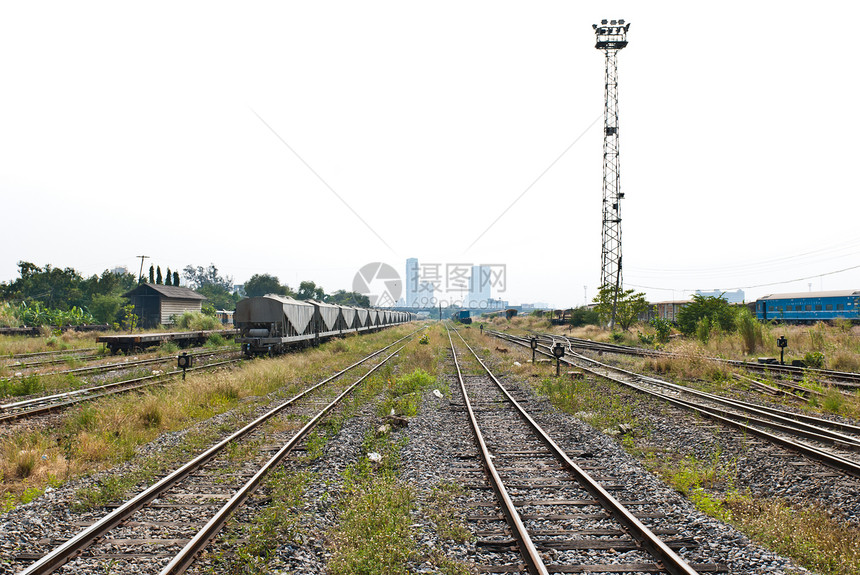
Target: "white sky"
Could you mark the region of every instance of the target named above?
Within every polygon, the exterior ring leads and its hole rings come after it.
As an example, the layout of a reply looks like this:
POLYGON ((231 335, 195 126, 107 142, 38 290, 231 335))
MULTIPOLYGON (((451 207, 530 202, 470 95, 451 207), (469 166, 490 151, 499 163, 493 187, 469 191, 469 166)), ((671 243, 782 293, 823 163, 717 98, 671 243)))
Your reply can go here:
POLYGON ((385 261, 403 273, 407 256, 425 263, 506 263, 508 291, 492 294, 516 302, 546 301, 558 306, 582 304, 586 285, 591 300, 599 283, 604 57, 594 46, 593 22, 620 17, 631 23, 628 47, 619 53, 620 135, 625 283, 657 300, 688 297, 691 289, 745 288, 749 299, 776 292, 860 288, 860 269, 821 276, 860 264, 860 205, 856 172, 860 126, 856 3, 728 2, 308 2, 155 2, 0 3, 0 281, 16 279, 18 260, 75 268, 88 275, 122 264, 136 273, 142 253, 164 269, 213 263, 240 283, 255 273, 272 273, 293 287, 310 278, 328 290, 350 289, 357 269, 370 261, 385 261), (599 121, 467 252, 467 247, 598 117, 599 121), (376 232, 372 233, 262 121, 257 114, 376 232))

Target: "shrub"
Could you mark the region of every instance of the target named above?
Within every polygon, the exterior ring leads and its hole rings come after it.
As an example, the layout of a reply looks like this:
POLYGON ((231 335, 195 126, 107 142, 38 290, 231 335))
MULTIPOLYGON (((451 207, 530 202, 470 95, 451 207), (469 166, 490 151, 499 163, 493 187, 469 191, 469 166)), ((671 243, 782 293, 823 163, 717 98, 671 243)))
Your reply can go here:
POLYGON ((216 333, 209 336, 206 342, 206 347, 216 348, 224 346, 226 344, 226 340, 224 338, 221 334, 216 333))
POLYGON ((700 334, 699 328, 703 319, 707 318, 709 331, 711 326, 717 326, 725 332, 731 332, 735 329, 734 311, 723 297, 704 296, 697 294, 693 296, 693 301, 681 308, 677 319, 679 328, 684 335, 700 334))
POLYGON ((698 321, 696 325, 696 336, 699 341, 704 345, 706 345, 710 339, 712 325, 709 316, 702 316, 698 321))
POLYGON ((639 342, 645 345, 653 345, 655 340, 655 334, 644 334, 641 332, 637 332, 639 342))
POLYGON ((202 330, 213 330, 220 328, 220 323, 217 318, 205 315, 199 312, 185 312, 177 318, 175 324, 179 329, 202 330))
POLYGON ((740 308, 736 315, 736 326, 741 336, 745 351, 752 354, 763 342, 763 337, 762 326, 747 308, 740 308))
POLYGON ((807 367, 816 368, 820 369, 824 367, 825 361, 825 357, 823 353, 816 351, 812 351, 806 353, 804 357, 804 362, 807 367))
POLYGON ((589 309, 586 307, 579 307, 572 310, 571 311, 569 324, 573 327, 581 327, 587 325, 600 325, 600 318, 597 312, 593 309, 589 309))
POLYGON ((656 338, 660 343, 664 343, 668 342, 671 331, 671 322, 663 318, 655 317, 650 320, 649 324, 656 330, 656 338))

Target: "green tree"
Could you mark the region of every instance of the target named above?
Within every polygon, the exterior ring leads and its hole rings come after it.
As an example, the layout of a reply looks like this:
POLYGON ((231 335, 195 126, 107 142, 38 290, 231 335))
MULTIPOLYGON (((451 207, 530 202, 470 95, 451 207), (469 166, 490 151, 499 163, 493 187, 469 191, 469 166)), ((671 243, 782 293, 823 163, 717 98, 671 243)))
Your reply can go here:
POLYGON ((254 274, 244 285, 245 292, 248 297, 257 297, 269 294, 274 294, 288 296, 294 294, 287 285, 281 285, 278 277, 267 274, 254 274))
POLYGON ((296 298, 300 300, 315 299, 319 301, 324 301, 326 296, 325 292, 321 286, 319 287, 312 281, 302 281, 299 286, 296 298))
POLYGON ((356 292, 348 292, 344 290, 337 290, 333 293, 325 296, 325 302, 338 305, 353 306, 368 308, 370 307, 370 303, 369 298, 365 295, 360 294, 356 292))
POLYGON ((572 327, 581 327, 587 325, 599 325, 600 321, 600 317, 596 310, 583 306, 572 309, 571 311, 569 323, 572 327))
POLYGON ((235 310, 235 307, 240 297, 221 285, 208 284, 198 288, 196 291, 207 298, 212 306, 218 310, 235 310))
POLYGON ((170 286, 172 285, 172 273, 169 267, 168 267, 166 271, 165 278, 165 285, 170 286))
POLYGON ((723 296, 715 297, 696 294, 691 302, 683 306, 678 313, 677 320, 678 326, 681 332, 688 336, 698 332, 701 340, 704 331, 716 326, 727 333, 735 330, 735 312, 723 296), (708 320, 703 322, 703 318, 708 320))
POLYGON ((614 302, 615 290, 613 286, 603 285, 593 301, 597 304, 594 308, 603 324, 608 325, 612 316, 613 303, 615 306, 615 324, 625 331, 636 321, 640 314, 648 310, 648 303, 643 292, 636 293, 633 289, 620 291, 616 302, 614 302))
POLYGON ((158 286, 159 285, 163 284, 163 279, 162 272, 160 266, 158 266, 156 270, 156 275, 155 282, 158 286))
POLYGON ((154 285, 155 281, 155 272, 154 265, 151 265, 149 269, 149 283, 154 285))
POLYGON ((42 268, 30 262, 18 261, 20 277, 11 283, 0 286, 0 295, 4 300, 28 303, 37 302, 46 307, 67 311, 73 307, 85 307, 88 302, 84 280, 78 272, 71 268, 62 269, 53 267, 49 264, 42 268))
POLYGON ((139 318, 134 312, 134 305, 129 304, 124 306, 121 311, 122 319, 122 326, 126 329, 130 331, 134 331, 137 326, 139 318))
POLYGON ((178 272, 174 270, 173 275, 173 286, 179 287, 180 285, 180 277, 178 272))
POLYGON ((125 298, 118 295, 95 295, 89 307, 90 312, 98 323, 103 324, 111 324, 119 322, 122 318, 120 313, 126 301, 125 298))
POLYGON ((233 280, 232 276, 221 276, 217 268, 214 264, 210 264, 206 269, 200 266, 196 267, 189 265, 184 268, 183 274, 189 287, 196 290, 202 287, 211 285, 221 287, 228 291, 232 291, 233 284, 233 280))

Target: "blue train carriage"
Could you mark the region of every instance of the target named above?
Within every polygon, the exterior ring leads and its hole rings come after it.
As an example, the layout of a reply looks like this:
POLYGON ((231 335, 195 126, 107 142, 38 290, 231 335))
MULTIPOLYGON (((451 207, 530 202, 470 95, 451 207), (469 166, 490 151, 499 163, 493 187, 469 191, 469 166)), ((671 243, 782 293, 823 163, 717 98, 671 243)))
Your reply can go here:
POLYGON ((836 291, 805 292, 776 294, 764 296, 756 301, 756 316, 761 321, 777 321, 789 323, 809 323, 820 321, 834 320, 840 318, 855 320, 860 319, 860 290, 840 290, 836 291))

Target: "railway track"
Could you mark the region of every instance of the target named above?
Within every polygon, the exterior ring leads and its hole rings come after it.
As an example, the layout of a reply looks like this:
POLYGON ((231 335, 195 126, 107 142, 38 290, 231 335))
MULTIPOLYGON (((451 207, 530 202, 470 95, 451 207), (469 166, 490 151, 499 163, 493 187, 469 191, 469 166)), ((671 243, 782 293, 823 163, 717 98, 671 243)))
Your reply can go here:
MULTIPOLYGON (((661 517, 659 502, 640 500, 635 493, 624 493, 625 502, 611 495, 612 485, 599 482, 586 471, 587 466, 597 473, 605 472, 590 461, 568 455, 536 422, 457 333, 458 338, 468 350, 466 361, 481 368, 468 371, 482 375, 464 375, 456 345, 449 331, 449 340, 458 381, 485 475, 493 490, 505 524, 482 532, 480 544, 484 549, 497 551, 497 564, 477 566, 480 572, 527 572, 532 574, 586 572, 647 572, 691 575, 698 572, 717 572, 725 569, 717 564, 688 564, 672 548, 694 548, 696 541, 658 537, 677 533, 669 526, 646 527, 645 521, 653 523, 661 517)), ((494 516, 488 513, 485 518, 492 520, 494 516)))
MULTIPOLYGON (((44 396, 39 396, 7 403, 0 404, 0 425, 62 410, 79 403, 96 399, 110 395, 129 392, 160 384, 182 374, 182 370, 176 369, 170 371, 92 386, 44 396)), ((187 371, 203 371, 237 363, 244 360, 244 356, 237 353, 236 357, 224 360, 188 368, 187 371)), ((142 362, 129 362, 138 365, 150 364, 156 361, 163 363, 174 358, 159 358, 155 360, 146 360, 142 362)), ((213 355, 202 353, 198 355, 213 355)), ((119 366, 115 369, 123 368, 119 366)))
MULTIPOLYGON (((539 342, 537 351, 549 357, 554 357, 551 352, 552 346, 557 342, 565 346, 568 352, 561 362, 600 377, 605 378, 639 392, 655 397, 686 410, 691 411, 722 424, 742 431, 806 456, 854 477, 860 477, 860 426, 853 425, 731 399, 696 390, 608 365, 578 353, 561 338, 556 337, 550 344, 539 342)), ((530 347, 529 340, 497 332, 490 332, 493 336, 521 346, 530 347)))
POLYGON ((18 560, 37 559, 20 573, 26 575, 49 573, 65 565, 74 572, 91 571, 113 564, 127 564, 140 573, 178 574, 183 572, 193 563, 196 556, 215 536, 233 512, 249 500, 269 472, 297 447, 310 431, 368 377, 403 349, 405 343, 380 360, 354 382, 332 390, 330 384, 370 360, 379 357, 412 336, 414 332, 371 354, 287 400, 211 447, 196 457, 46 553, 19 554, 18 560), (230 454, 244 449, 250 454, 239 463, 232 462, 230 454), (337 395, 331 402, 324 396, 331 392, 337 395), (326 404, 319 410, 319 402, 326 404))
MULTIPOLYGON (((703 359, 744 369, 758 373, 787 377, 795 381, 802 381, 808 374, 816 377, 821 383, 851 392, 860 390, 860 373, 794 366, 775 363, 760 363, 709 357, 703 359)), ((546 340, 565 340, 572 348, 583 349, 600 353, 613 353, 643 357, 680 357, 675 353, 593 341, 584 339, 535 332, 533 336, 546 340)))
MULTIPOLYGON (((99 373, 105 373, 111 371, 169 362, 175 360, 175 356, 162 356, 152 358, 117 361, 106 363, 54 371, 32 373, 27 375, 36 375, 42 377, 62 375, 72 375, 76 376, 99 373)), ((187 354, 194 357, 210 355, 235 350, 236 348, 232 346, 224 346, 224 347, 212 349, 198 349, 187 352, 187 354)), ((103 355, 95 355, 85 359, 104 359, 103 355)), ((8 381, 14 378, 0 378, 0 381, 8 381)))
POLYGON ((30 369, 50 365, 55 365, 65 363, 71 360, 77 361, 86 360, 102 357, 98 352, 98 348, 85 348, 87 349, 43 352, 39 352, 31 354, 12 355, 2 366, 6 368, 23 369, 30 369))

